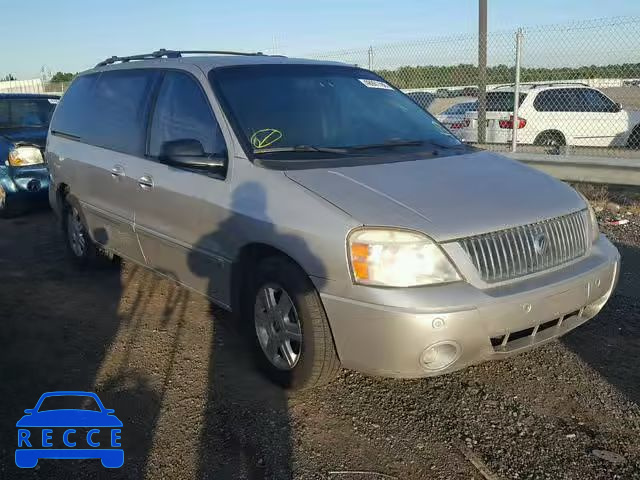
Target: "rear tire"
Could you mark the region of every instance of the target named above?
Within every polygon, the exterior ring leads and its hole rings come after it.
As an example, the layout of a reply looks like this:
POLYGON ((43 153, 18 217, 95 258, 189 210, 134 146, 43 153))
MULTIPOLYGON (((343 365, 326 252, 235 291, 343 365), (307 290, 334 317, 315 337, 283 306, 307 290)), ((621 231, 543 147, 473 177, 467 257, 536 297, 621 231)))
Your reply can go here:
POLYGON ((546 153, 558 155, 560 152, 561 147, 566 146, 566 141, 564 136, 562 133, 555 131, 546 131, 539 134, 534 141, 534 145, 538 146, 547 147, 546 153))
POLYGON ((274 382, 289 390, 300 390, 315 387, 329 382, 335 377, 341 367, 335 348, 328 320, 319 295, 308 276, 292 261, 283 256, 268 257, 259 263, 252 282, 251 288, 247 288, 245 325, 252 340, 252 347, 258 367, 274 382))
POLYGON ((114 263, 114 258, 108 258, 92 240, 87 230, 83 215, 77 202, 71 202, 65 201, 63 204, 62 220, 61 224, 67 251, 73 262, 80 268, 89 268, 106 266, 110 263, 114 263))

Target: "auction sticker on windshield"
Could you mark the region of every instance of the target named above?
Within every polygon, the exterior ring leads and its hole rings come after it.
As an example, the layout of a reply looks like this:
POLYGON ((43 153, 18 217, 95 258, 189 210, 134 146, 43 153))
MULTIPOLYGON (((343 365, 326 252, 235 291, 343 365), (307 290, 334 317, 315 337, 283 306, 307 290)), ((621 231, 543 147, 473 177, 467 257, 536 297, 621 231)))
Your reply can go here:
POLYGON ((393 88, 388 84, 384 82, 378 80, 366 79, 359 79, 360 82, 366 86, 370 88, 374 88, 383 89, 393 90, 393 88))
POLYGON ((250 140, 253 147, 256 148, 264 148, 269 146, 280 140, 283 136, 282 132, 276 129, 269 128, 265 128, 257 131, 253 133, 250 140))

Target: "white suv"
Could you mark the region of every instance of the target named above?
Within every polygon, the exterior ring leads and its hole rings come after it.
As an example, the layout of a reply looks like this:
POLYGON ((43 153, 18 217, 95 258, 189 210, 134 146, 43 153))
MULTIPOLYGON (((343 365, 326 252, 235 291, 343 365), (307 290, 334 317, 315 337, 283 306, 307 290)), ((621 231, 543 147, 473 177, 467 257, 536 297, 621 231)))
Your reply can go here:
MULTIPOLYGON (((554 84, 521 84, 519 110, 517 126, 517 139, 519 144, 529 144, 559 148, 566 145, 596 147, 628 146, 635 148, 640 147, 640 112, 625 110, 599 90, 577 83, 558 83, 554 84)), ((486 137, 487 143, 506 143, 511 141, 513 120, 514 86, 498 87, 487 93, 487 124, 486 137)), ((477 142, 477 111, 469 111, 458 135, 468 142, 477 142)))

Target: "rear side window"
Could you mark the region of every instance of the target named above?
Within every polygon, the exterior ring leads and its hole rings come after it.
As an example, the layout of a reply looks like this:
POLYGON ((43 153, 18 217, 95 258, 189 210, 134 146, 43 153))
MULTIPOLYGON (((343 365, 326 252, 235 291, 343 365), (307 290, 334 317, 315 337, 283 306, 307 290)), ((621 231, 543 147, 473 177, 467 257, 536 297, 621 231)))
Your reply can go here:
POLYGON ((99 76, 94 92, 94 110, 96 117, 90 123, 91 127, 87 133, 90 143, 126 153, 143 155, 146 141, 146 120, 148 115, 154 83, 158 76, 157 72, 147 70, 108 71, 99 76))
POLYGON ((553 89, 541 91, 534 100, 534 107, 537 111, 548 112, 567 112, 584 111, 584 107, 580 105, 581 101, 579 94, 580 89, 570 88, 562 88, 560 89, 553 89))
POLYGON ((159 156, 163 142, 189 139, 198 140, 203 147, 206 154, 223 156, 226 152, 225 142, 218 124, 212 112, 207 99, 197 82, 187 74, 176 72, 167 72, 161 86, 154 111, 149 142, 149 154, 153 157, 159 156))
POLYGON ((61 103, 60 112, 56 113, 52 130, 77 137, 83 142, 129 154, 142 155, 144 152, 146 136, 146 127, 153 89, 159 75, 156 71, 140 69, 104 72, 100 74, 81 77, 75 81, 61 103))

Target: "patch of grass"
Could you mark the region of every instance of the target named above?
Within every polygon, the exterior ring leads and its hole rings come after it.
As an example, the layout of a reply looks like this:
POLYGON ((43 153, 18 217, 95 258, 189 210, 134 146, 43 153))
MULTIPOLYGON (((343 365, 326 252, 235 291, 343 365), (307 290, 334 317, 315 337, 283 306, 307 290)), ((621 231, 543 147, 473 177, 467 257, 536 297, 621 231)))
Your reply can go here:
POLYGON ((640 188, 624 187, 619 187, 581 183, 575 183, 570 185, 584 195, 589 200, 593 207, 600 207, 605 209, 613 204, 620 206, 620 211, 629 212, 636 215, 640 215, 640 188))

